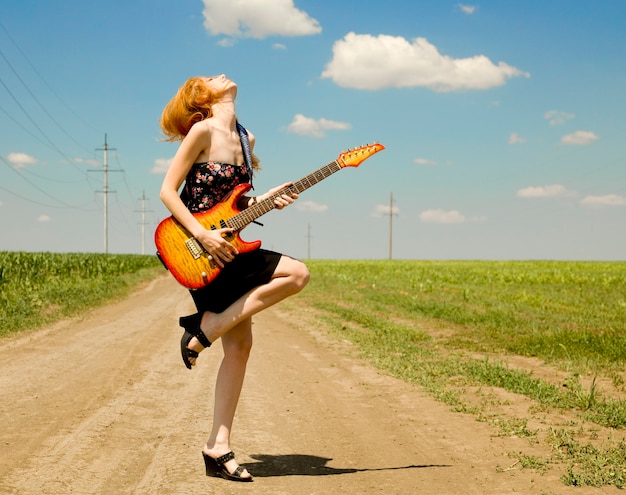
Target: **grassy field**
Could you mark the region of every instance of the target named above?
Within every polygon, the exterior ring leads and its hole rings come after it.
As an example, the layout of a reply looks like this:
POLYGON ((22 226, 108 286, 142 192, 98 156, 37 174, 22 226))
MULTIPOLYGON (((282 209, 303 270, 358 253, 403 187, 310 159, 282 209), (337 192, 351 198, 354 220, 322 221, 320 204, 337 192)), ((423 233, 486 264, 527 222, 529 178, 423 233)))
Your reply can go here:
MULTIPOLYGON (((310 285, 299 295, 282 303, 285 310, 294 312, 294 320, 314 328, 322 328, 351 343, 356 352, 381 369, 416 384, 459 413, 470 415, 493 426, 494 434, 528 438, 528 449, 510 453, 512 466, 544 472, 559 468, 564 484, 579 486, 626 486, 626 263, 611 262, 333 261, 307 261, 312 274, 310 285)), ((126 294, 139 282, 164 273, 154 256, 29 253, 0 253, 0 337, 42 325, 126 294)))
POLYGON ((564 470, 562 481, 568 485, 614 485, 623 488, 626 483, 626 387, 626 263, 562 262, 310 261, 311 282, 302 294, 286 305, 353 343, 362 356, 394 375, 417 384, 459 412, 473 414, 478 420, 492 423, 500 435, 528 436, 530 453, 512 452, 513 464, 542 472, 556 465, 564 470), (524 406, 512 415, 511 410, 518 401, 524 406), (546 379, 542 374, 559 377, 546 379))
POLYGON ((155 276, 158 267, 162 267, 156 256, 86 254, 29 253, 18 252, 0 252, 0 338, 23 330, 35 328, 64 317, 72 316, 88 308, 97 306, 117 297, 122 297, 139 282, 155 276))
POLYGON ((380 315, 394 315, 395 319, 412 321, 417 317, 453 324, 456 331, 446 345, 481 351, 510 353, 538 357, 552 364, 569 365, 583 369, 623 370, 626 357, 626 263, 538 262, 342 262, 323 261, 310 264, 315 273, 308 291, 312 304, 349 321, 362 322, 366 320, 382 329, 390 323, 388 318, 380 319, 380 315), (334 298, 329 301, 328 294, 334 294, 334 298))

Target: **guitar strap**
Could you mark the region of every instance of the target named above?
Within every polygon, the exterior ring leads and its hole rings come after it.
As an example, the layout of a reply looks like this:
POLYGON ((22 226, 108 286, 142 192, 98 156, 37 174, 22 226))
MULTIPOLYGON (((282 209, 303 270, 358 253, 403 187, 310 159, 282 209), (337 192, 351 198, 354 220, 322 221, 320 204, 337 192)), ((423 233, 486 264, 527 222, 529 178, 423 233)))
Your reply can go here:
MULTIPOLYGON (((238 121, 236 124, 240 137, 244 158, 245 163, 249 178, 250 183, 252 186, 253 172, 252 159, 249 140, 247 131, 238 121)), ((253 185, 251 189, 254 189, 253 185)))
MULTIPOLYGON (((254 188, 252 181, 253 177, 253 170, 251 153, 248 135, 247 130, 237 121, 236 125, 240 136, 244 158, 245 163, 247 170, 249 178, 249 182, 253 190, 254 188)), ((255 220, 251 221, 258 225, 263 226, 263 224, 255 220)))

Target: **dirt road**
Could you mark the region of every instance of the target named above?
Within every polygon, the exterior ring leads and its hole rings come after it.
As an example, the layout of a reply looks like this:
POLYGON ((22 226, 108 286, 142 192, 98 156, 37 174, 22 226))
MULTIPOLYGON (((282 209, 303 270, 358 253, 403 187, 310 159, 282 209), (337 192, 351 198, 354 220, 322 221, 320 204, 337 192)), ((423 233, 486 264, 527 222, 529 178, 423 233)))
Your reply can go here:
POLYGON ((254 319, 255 343, 235 424, 234 448, 238 458, 256 478, 253 484, 240 484, 204 476, 200 451, 210 428, 213 382, 222 353, 218 344, 202 354, 197 367, 191 373, 183 366, 178 349, 180 334, 176 316, 192 311, 190 297, 166 274, 124 300, 72 320, 0 343, 0 495, 121 494, 339 494, 557 494, 618 493, 613 489, 581 489, 562 486, 557 473, 543 475, 515 468, 507 452, 520 450, 524 439, 495 437, 492 428, 429 398, 415 387, 380 373, 345 353, 345 344, 331 340, 321 329, 309 328, 277 306, 254 319))

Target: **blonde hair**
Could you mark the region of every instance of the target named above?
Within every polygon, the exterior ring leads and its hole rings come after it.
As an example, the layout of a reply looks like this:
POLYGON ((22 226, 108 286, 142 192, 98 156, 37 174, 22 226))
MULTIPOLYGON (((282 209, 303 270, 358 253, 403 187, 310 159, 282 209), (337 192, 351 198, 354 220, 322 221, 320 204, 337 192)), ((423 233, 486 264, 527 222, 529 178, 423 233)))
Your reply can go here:
POLYGON ((165 107, 162 113, 159 123, 167 141, 178 141, 183 139, 194 124, 212 116, 211 106, 217 95, 212 94, 202 77, 191 77, 179 89, 175 95, 165 107))

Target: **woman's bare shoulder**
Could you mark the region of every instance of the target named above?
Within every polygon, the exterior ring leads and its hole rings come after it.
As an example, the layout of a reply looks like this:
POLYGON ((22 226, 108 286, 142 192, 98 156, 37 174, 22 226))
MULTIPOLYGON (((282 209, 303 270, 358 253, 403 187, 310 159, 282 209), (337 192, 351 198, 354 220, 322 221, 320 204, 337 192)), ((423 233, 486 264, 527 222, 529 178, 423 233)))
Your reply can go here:
POLYGON ((200 121, 193 124, 188 134, 192 134, 196 136, 210 136, 212 131, 212 126, 209 118, 204 120, 200 121))
POLYGON ((186 136, 184 138, 179 149, 179 152, 183 152, 190 157, 190 160, 197 161, 203 161, 202 159, 211 145, 211 132, 202 121, 197 123, 193 124, 186 136))

